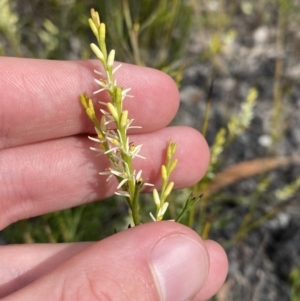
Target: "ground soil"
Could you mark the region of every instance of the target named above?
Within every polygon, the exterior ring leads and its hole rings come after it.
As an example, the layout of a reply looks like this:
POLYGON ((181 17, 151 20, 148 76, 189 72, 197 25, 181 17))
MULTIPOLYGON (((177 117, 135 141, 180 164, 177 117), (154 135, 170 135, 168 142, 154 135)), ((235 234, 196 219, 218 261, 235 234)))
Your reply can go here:
MULTIPOLYGON (((300 50, 300 36, 296 26, 291 23, 285 30, 285 36, 282 53, 278 53, 278 30, 274 21, 265 26, 264 21, 241 14, 235 16, 233 22, 236 33, 235 39, 224 44, 222 53, 189 67, 184 74, 181 90, 181 106, 176 122, 194 127, 201 131, 208 93, 212 78, 214 82, 211 98, 212 105, 207 136, 208 142, 212 144, 217 132, 239 108, 241 102, 246 99, 249 88, 255 87, 259 94, 254 112, 253 121, 249 129, 228 148, 220 159, 220 170, 241 162, 258 158, 274 158, 299 155, 300 151, 300 50), (272 123, 272 112, 274 96, 275 70, 278 60, 281 60, 283 68, 279 79, 282 93, 280 99, 282 106, 279 124, 272 123), (278 142, 270 141, 273 126, 278 126, 280 133, 278 142)), ((291 289, 289 276, 292 269, 300 266, 300 194, 296 193, 281 204, 274 195, 275 189, 283 187, 298 178, 300 174, 300 164, 292 163, 280 168, 276 168, 268 173, 245 179, 221 191, 227 197, 222 206, 225 217, 230 211, 234 217, 221 229, 216 229, 211 232, 211 237, 224 244, 236 234, 245 215, 252 202, 258 202, 255 215, 259 218, 278 206, 278 213, 269 220, 262 223, 226 249, 230 263, 228 279, 215 299, 222 301, 240 300, 247 301, 289 301, 291 289), (261 181, 267 178, 270 184, 268 189, 256 199, 253 193, 261 181), (240 197, 247 201, 239 203, 240 197)), ((191 54, 208 47, 208 35, 203 29, 195 32, 191 50, 191 54)))

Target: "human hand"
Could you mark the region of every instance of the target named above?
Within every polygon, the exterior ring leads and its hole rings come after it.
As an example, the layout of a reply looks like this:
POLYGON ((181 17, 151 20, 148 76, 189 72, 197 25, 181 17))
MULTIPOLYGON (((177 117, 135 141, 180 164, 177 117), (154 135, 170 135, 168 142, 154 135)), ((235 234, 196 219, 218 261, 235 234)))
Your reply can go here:
MULTIPOLYGON (((89 150, 91 143, 83 133, 95 133, 78 100, 78 95, 86 90, 90 95, 95 90, 93 69, 97 68, 97 61, 65 62, 7 58, 0 58, 1 67, 0 82, 1 97, 0 102, 0 187, 1 229, 18 220, 70 207, 112 195, 117 184, 98 175, 99 171, 104 170, 109 164, 104 156, 95 157, 95 153, 89 150)), ((193 300, 204 300, 215 294, 224 280, 227 270, 226 255, 219 245, 211 241, 203 242, 195 232, 180 224, 172 222, 159 222, 145 224, 119 233, 96 243, 13 245, 0 247, 0 297, 7 297, 3 300, 131 300, 149 300, 184 301, 197 294, 193 300)), ((178 95, 177 88, 169 77, 158 71, 125 64, 118 72, 118 85, 132 88, 133 99, 125 100, 125 104, 135 122, 143 128, 132 133, 130 140, 143 145, 142 154, 148 160, 135 160, 137 170, 143 169, 143 178, 159 186, 159 168, 163 161, 162 154, 170 138, 177 143, 178 164, 171 177, 177 188, 193 185, 204 173, 209 160, 208 148, 202 136, 195 130, 185 127, 165 127, 173 118, 178 108, 178 95)), ((105 94, 97 94, 97 100, 105 98, 105 94)))

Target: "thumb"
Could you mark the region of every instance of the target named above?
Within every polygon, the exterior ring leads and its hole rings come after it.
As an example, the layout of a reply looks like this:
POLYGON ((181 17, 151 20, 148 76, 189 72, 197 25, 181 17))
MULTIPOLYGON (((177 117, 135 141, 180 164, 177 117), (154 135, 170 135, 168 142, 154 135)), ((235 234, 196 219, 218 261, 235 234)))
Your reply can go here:
POLYGON ((209 259, 203 243, 197 234, 185 226, 172 222, 159 222, 146 224, 126 230, 92 245, 69 259, 52 271, 26 287, 9 296, 6 300, 41 300, 45 301, 68 300, 76 300, 139 301, 143 300, 148 301, 185 301, 193 298, 204 284, 207 278, 209 267, 209 259))

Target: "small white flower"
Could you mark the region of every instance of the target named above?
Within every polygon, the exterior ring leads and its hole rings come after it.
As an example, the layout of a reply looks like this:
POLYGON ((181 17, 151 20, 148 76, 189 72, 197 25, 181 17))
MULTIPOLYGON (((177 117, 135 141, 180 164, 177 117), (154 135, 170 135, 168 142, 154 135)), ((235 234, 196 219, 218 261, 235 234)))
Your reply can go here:
MULTIPOLYGON (((134 170, 133 174, 135 182, 138 182, 143 181, 142 176, 141 178, 142 170, 140 170, 136 175, 136 171, 134 170)), ((154 186, 154 185, 150 183, 145 182, 144 181, 143 186, 154 186)))
POLYGON ((109 82, 107 82, 103 80, 94 79, 97 84, 102 88, 93 92, 95 94, 99 93, 105 90, 109 90, 111 88, 112 84, 109 82))
POLYGON ((126 96, 127 97, 133 98, 133 96, 131 95, 126 94, 132 89, 130 88, 128 88, 122 91, 122 100, 124 100, 126 96))
POLYGON ((133 158, 137 157, 143 159, 147 159, 143 156, 139 155, 139 153, 142 147, 142 144, 135 146, 133 145, 129 147, 129 150, 128 155, 132 157, 133 158))

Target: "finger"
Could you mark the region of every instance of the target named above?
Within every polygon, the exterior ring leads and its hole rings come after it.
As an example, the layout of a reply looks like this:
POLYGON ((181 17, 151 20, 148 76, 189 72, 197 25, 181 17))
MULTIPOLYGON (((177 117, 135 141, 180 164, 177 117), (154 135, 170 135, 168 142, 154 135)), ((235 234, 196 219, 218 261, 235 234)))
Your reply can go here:
MULTIPOLYGON (((16 245, 2 246, 0 249, 0 264, 1 268, 0 287, 0 299, 26 286, 45 274, 50 272, 56 268, 62 263, 76 254, 95 243, 85 242, 86 243, 58 244, 38 244, 16 245)), ((209 255, 209 270, 207 279, 201 290, 194 299, 194 301, 208 300, 211 297, 216 294, 226 277, 228 269, 228 263, 226 254, 220 245, 213 241, 203 241, 209 255)))
MULTIPOLYGON (((0 58, 1 69, 0 78, 0 89, 1 93, 0 104, 0 149, 61 137, 73 135, 83 132, 93 131, 92 125, 79 102, 79 95, 86 92, 94 98, 95 105, 99 100, 108 101, 107 93, 100 93, 94 96, 92 92, 99 89, 94 80, 95 76, 94 69, 99 70, 100 63, 96 61, 57 61, 9 58, 0 58)), ((162 72, 153 69, 124 64, 116 73, 116 78, 120 86, 133 89, 129 92, 135 98, 125 98, 124 107, 129 110, 129 118, 134 119, 136 125, 143 126, 139 133, 154 131, 167 125, 173 118, 178 108, 179 95, 175 84, 171 78, 162 72)), ((96 105, 96 111, 99 111, 100 105, 96 105)))
POLYGON ((224 250, 220 245, 213 241, 207 240, 209 241, 205 241, 205 245, 208 252, 209 256, 210 267, 207 279, 205 283, 202 288, 193 301, 201 301, 209 299, 217 293, 223 284, 226 278, 228 270, 228 261, 227 256, 224 250))
MULTIPOLYGON (((67 139, 60 139, 0 151, 0 163, 1 169, 0 182, 5 184, 0 186, 0 205, 1 209, 0 229, 15 221, 22 219, 104 198, 113 194, 116 190, 117 183, 112 179, 106 182, 106 177, 97 174, 108 166, 108 162, 101 156, 96 157, 96 153, 89 150, 88 146, 93 144, 85 137, 71 137, 67 139)), ((175 156, 178 160, 178 164, 173 173, 171 178, 176 184, 177 188, 186 187, 194 184, 202 177, 206 170, 209 159, 209 151, 205 141, 198 131, 186 127, 169 127, 154 133, 134 136, 130 138, 137 144, 144 143, 141 153, 147 160, 136 158, 134 162, 136 170, 143 170, 142 176, 146 181, 160 186, 160 167, 164 162, 167 141, 171 139, 178 144, 175 156)))
POLYGON ((54 269, 60 264, 74 255, 91 245, 93 243, 86 242, 84 243, 79 243, 69 244, 65 243, 61 244, 35 244, 13 245, 0 246, 0 298, 2 298, 33 282, 38 278, 54 269))
MULTIPOLYGON (((32 300, 33 296, 37 300, 80 300, 121 300, 146 300, 184 301, 192 298, 208 280, 209 267, 210 261, 205 245, 198 235, 190 229, 177 223, 167 222, 145 224, 119 233, 86 248, 28 286, 7 297, 5 300, 32 300)), ((220 263, 226 266, 227 262, 220 263)))

